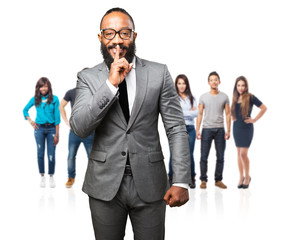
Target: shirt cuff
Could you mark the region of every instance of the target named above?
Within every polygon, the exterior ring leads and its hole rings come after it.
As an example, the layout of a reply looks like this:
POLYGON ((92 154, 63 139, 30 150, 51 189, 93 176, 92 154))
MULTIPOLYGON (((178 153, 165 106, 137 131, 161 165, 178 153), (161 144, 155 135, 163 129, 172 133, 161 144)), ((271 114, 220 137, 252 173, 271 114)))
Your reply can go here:
POLYGON ((119 88, 114 86, 113 84, 112 86, 112 84, 107 78, 106 83, 110 89, 114 96, 115 95, 116 95, 117 92, 119 88))
POLYGON ((173 183, 173 186, 181 187, 187 189, 188 189, 188 184, 184 183, 173 183))

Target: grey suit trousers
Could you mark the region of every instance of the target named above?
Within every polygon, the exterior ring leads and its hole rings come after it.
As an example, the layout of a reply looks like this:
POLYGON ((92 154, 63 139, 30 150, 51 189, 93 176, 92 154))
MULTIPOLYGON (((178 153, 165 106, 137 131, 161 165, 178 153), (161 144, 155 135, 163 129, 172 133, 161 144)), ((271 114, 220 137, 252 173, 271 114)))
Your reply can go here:
POLYGON ((125 229, 128 215, 129 215, 132 225, 135 240, 163 240, 165 232, 165 212, 166 206, 165 202, 161 200, 150 203, 145 203, 138 195, 134 185, 133 176, 124 176, 121 185, 117 194, 111 201, 104 201, 89 197, 89 201, 96 240, 120 240, 124 239, 125 233, 125 229))

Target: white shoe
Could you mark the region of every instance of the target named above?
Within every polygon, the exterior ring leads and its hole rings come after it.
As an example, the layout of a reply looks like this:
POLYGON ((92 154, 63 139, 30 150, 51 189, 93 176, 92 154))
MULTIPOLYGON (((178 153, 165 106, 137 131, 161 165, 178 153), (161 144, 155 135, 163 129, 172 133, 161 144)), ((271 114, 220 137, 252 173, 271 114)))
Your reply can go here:
POLYGON ((45 176, 41 176, 41 178, 40 187, 45 188, 46 186, 46 181, 45 176))
POLYGON ((51 188, 55 188, 56 184, 55 185, 54 177, 52 176, 50 176, 49 183, 51 188))

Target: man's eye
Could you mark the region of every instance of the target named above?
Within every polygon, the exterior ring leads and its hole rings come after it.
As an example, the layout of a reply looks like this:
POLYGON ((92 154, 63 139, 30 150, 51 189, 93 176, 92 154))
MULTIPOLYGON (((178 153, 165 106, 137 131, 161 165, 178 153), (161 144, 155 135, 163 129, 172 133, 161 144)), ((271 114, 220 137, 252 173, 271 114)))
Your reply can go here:
POLYGON ((123 38, 129 38, 131 36, 131 32, 127 30, 125 31, 121 31, 121 33, 120 33, 123 38))

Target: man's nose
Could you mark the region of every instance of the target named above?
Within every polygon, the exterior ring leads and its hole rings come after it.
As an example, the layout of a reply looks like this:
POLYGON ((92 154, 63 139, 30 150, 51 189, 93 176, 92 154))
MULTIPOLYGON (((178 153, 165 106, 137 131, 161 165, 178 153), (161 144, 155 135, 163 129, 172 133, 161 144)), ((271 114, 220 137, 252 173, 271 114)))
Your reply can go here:
POLYGON ((116 44, 120 44, 123 43, 123 39, 120 37, 118 33, 117 32, 115 36, 112 40, 112 42, 116 44))

